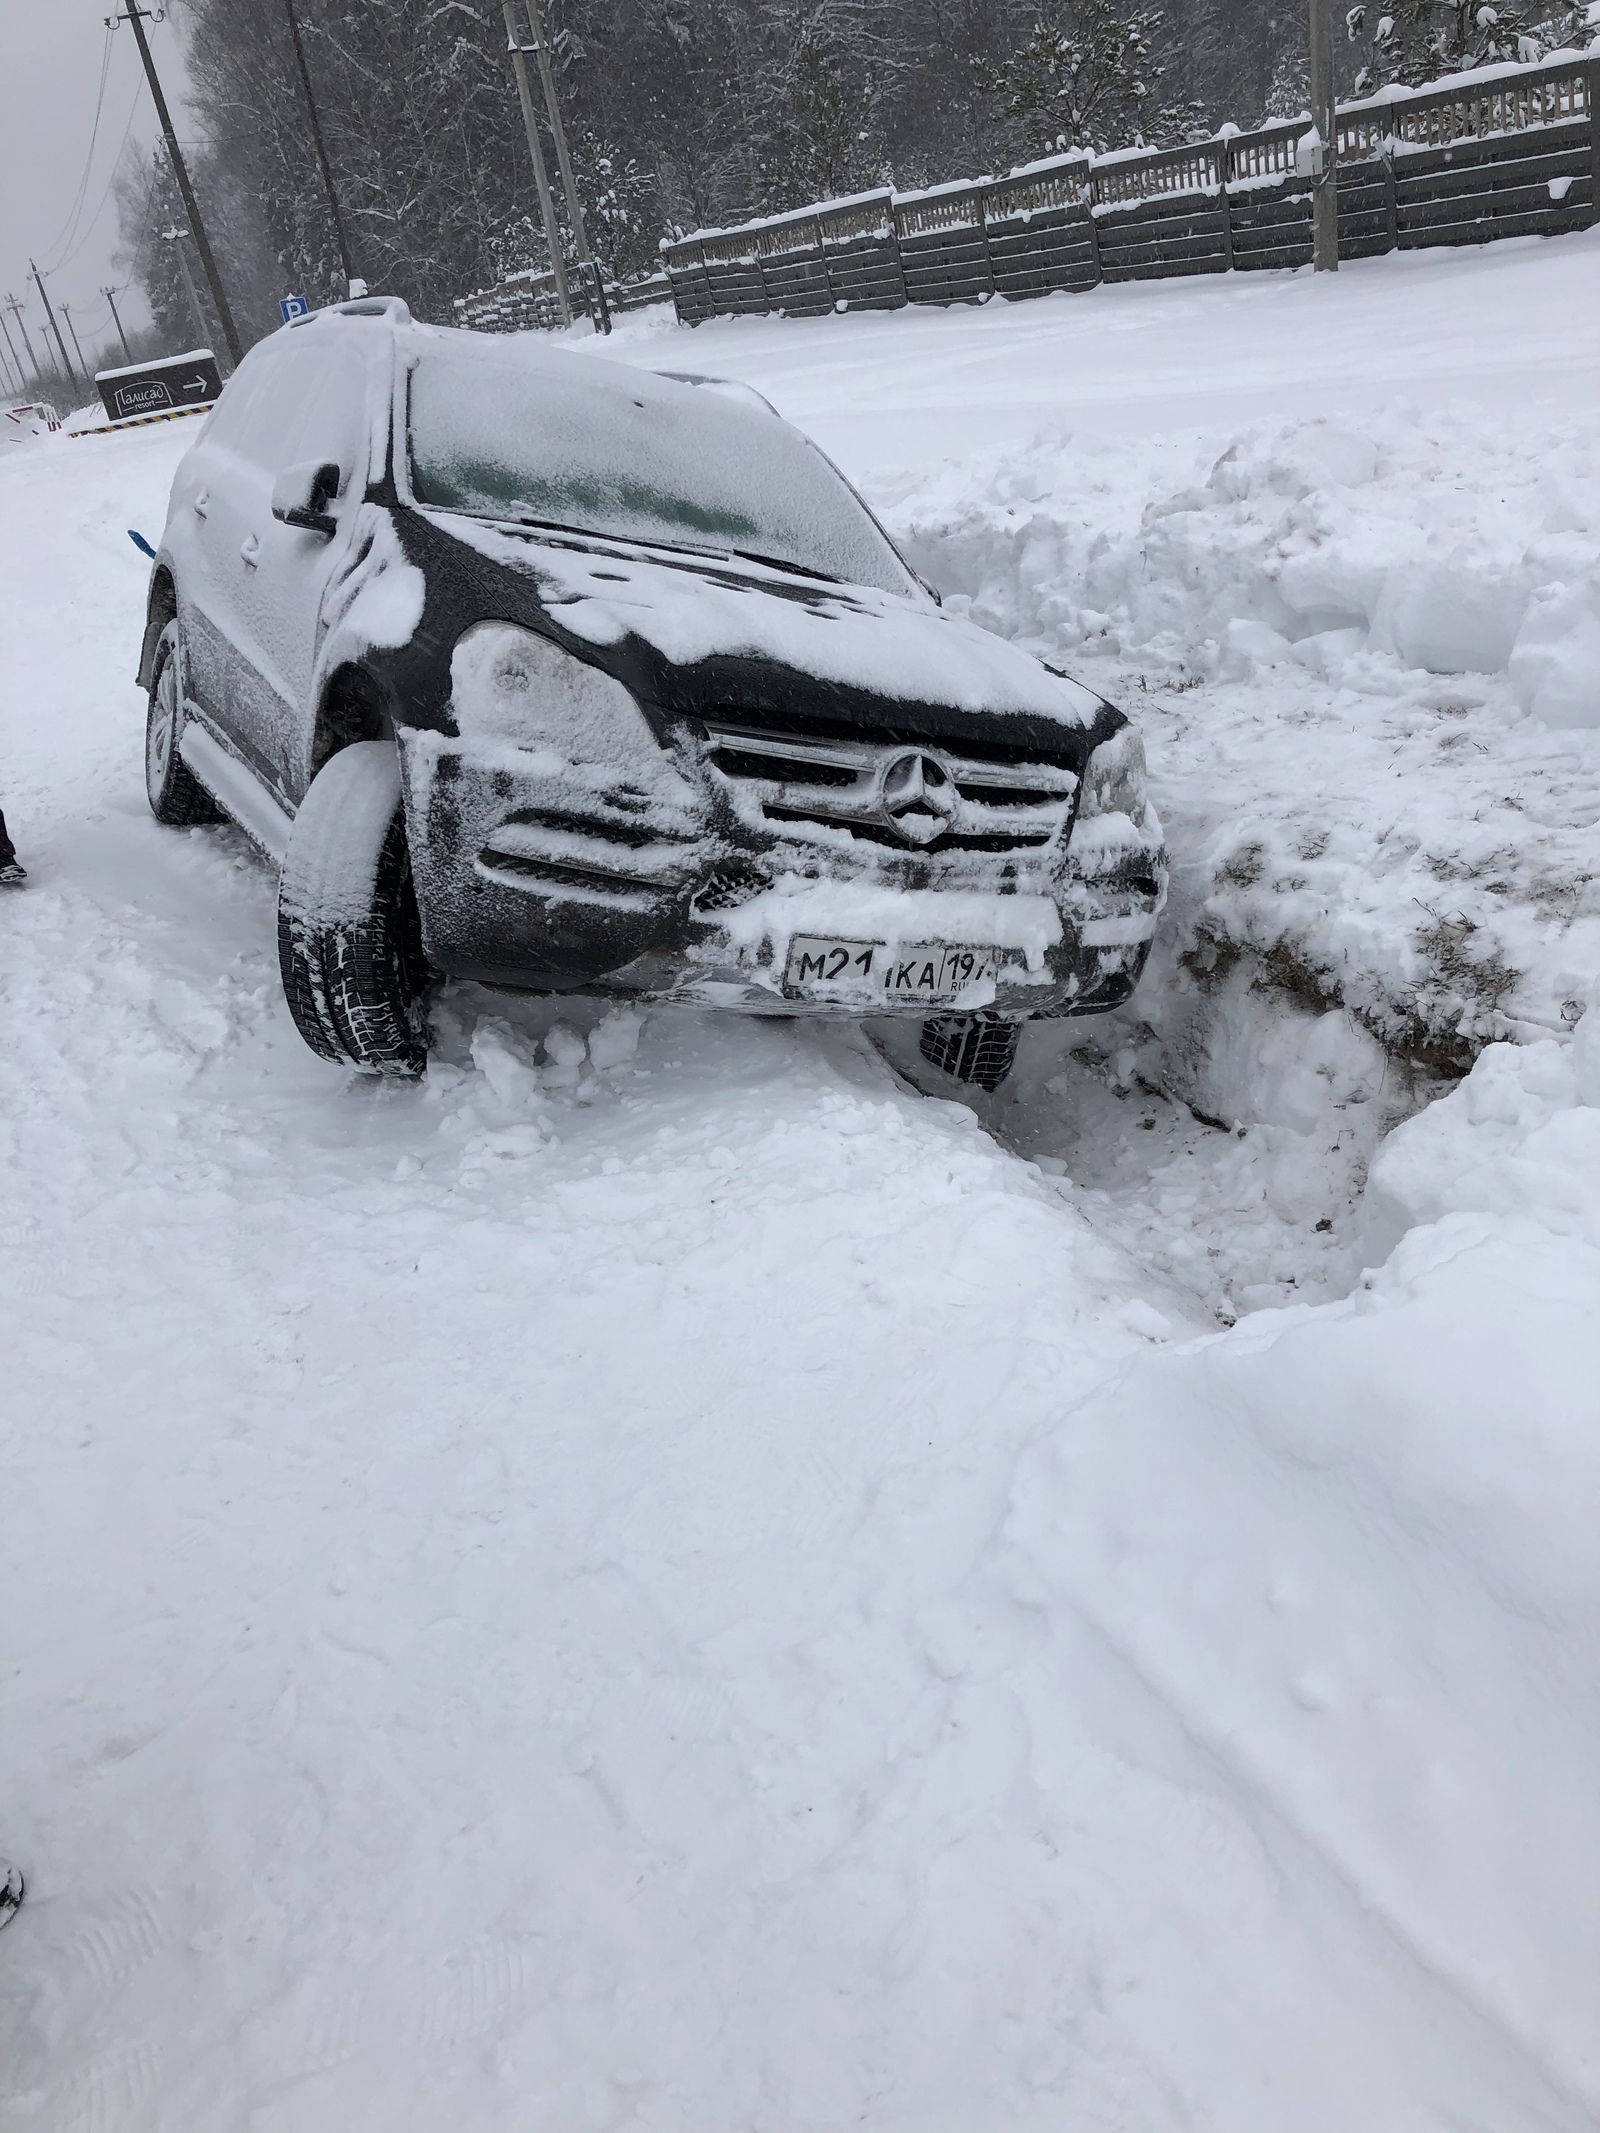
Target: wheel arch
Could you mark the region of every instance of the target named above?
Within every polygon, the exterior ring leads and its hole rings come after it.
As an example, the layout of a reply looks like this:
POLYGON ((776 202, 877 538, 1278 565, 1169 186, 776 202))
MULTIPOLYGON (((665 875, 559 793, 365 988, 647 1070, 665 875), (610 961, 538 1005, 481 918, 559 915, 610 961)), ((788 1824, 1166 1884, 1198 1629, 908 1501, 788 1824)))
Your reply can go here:
POLYGON ((346 662, 329 675, 320 699, 314 728, 309 769, 313 780, 331 758, 353 743, 392 738, 394 727, 389 692, 371 670, 356 662, 346 662))
POLYGON ((178 608, 175 583, 170 570, 165 564, 158 564, 153 572, 147 602, 147 618, 142 642, 139 668, 136 678, 139 687, 148 692, 153 685, 155 652, 164 631, 177 618, 178 608))

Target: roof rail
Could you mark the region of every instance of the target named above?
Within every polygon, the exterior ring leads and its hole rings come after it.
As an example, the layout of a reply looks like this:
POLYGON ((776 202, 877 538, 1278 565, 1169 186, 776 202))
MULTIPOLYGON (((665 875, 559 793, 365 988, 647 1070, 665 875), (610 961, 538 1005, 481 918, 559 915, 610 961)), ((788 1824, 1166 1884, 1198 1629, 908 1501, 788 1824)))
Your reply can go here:
POLYGON ((340 315, 363 317, 385 317, 397 324, 411 323, 411 312, 404 300, 396 296, 367 296, 344 302, 333 307, 340 315))

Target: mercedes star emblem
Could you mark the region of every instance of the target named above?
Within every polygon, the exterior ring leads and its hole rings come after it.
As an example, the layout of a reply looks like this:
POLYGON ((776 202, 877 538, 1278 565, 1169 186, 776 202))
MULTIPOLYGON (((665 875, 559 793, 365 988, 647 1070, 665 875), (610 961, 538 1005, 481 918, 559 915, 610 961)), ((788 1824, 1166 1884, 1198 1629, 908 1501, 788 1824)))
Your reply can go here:
POLYGON ((907 844, 927 848, 949 828, 956 812, 958 793, 949 772, 935 757, 918 752, 909 752, 890 760, 883 774, 881 789, 882 814, 887 826, 907 844))

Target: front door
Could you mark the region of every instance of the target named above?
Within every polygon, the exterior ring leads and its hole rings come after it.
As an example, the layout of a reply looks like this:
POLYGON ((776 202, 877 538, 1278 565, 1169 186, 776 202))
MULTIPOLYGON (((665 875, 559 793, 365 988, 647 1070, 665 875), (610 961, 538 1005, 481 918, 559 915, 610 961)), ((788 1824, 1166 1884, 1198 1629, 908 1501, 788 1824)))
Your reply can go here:
POLYGON ((316 707, 312 695, 322 604, 327 585, 348 556, 368 474, 367 363, 364 351, 319 330, 285 347, 233 453, 213 551, 233 575, 225 718, 227 732, 258 771, 293 806, 301 796, 316 707), (272 517, 272 488, 283 469, 314 460, 339 465, 340 493, 327 507, 338 528, 333 537, 285 525, 272 517))
POLYGON ((273 365, 273 352, 262 346, 249 354, 227 387, 194 446, 179 464, 171 494, 165 545, 173 560, 184 660, 183 683, 187 697, 221 728, 229 731, 228 677, 237 606, 236 536, 230 537, 233 519, 225 501, 239 462, 239 445, 249 432, 254 411, 273 365))

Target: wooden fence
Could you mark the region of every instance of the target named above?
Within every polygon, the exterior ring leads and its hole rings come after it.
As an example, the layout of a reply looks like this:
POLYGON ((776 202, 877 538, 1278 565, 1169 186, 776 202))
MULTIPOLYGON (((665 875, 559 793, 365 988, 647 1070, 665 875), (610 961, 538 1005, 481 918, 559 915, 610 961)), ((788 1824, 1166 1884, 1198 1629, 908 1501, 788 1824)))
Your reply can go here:
MULTIPOLYGON (((662 245, 665 282, 641 301, 670 296, 686 324, 723 314, 781 312, 797 316, 1085 290, 1102 282, 1309 264, 1312 250, 1304 117, 1171 150, 1061 155, 993 180, 963 181, 908 195, 884 190, 662 245)), ((1541 64, 1484 70, 1418 91, 1393 91, 1339 109, 1337 187, 1340 258, 1577 229, 1594 223, 1600 195, 1600 58, 1567 56, 1541 64)))
MULTIPOLYGON (((507 333, 537 328, 554 329, 560 322, 552 274, 528 271, 510 276, 500 283, 454 302, 457 324, 474 330, 507 333)), ((664 271, 649 277, 625 283, 606 283, 607 302, 612 312, 621 312, 671 300, 671 285, 664 271)), ((575 310, 582 308, 582 292, 575 278, 571 285, 575 310)))

